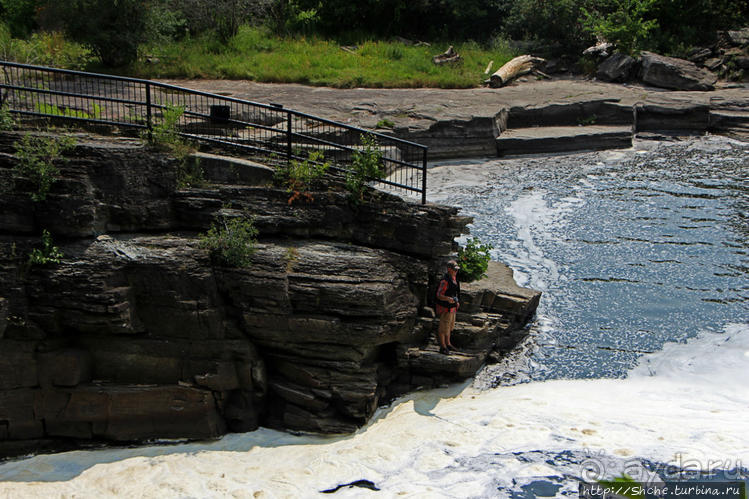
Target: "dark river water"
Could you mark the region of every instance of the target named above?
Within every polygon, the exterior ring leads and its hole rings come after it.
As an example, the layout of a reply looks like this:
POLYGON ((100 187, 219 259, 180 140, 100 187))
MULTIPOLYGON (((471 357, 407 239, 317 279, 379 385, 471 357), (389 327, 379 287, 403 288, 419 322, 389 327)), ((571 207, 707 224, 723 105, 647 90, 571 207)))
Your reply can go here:
POLYGON ((681 342, 703 331, 722 332, 727 325, 749 323, 749 144, 713 137, 704 137, 682 142, 639 142, 634 150, 600 152, 560 156, 460 162, 433 169, 429 185, 438 188, 431 199, 462 207, 462 213, 476 217, 470 234, 494 245, 493 258, 512 266, 518 283, 544 292, 533 329, 527 369, 530 379, 624 377, 643 353, 660 350, 666 342, 681 342))

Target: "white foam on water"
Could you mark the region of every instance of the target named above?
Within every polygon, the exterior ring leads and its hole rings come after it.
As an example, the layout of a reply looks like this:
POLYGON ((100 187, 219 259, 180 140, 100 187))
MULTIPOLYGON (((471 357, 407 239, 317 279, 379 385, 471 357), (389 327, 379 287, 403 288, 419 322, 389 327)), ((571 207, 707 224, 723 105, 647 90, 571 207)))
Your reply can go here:
POLYGON ((541 291, 548 291, 550 282, 555 282, 559 277, 558 265, 551 259, 545 256, 543 250, 535 239, 549 237, 549 227, 562 225, 561 216, 563 209, 555 209, 549 206, 544 198, 545 192, 538 190, 530 193, 521 195, 511 202, 505 211, 514 221, 519 245, 514 246, 512 254, 503 255, 508 265, 517 270, 515 278, 521 286, 528 286, 541 291))
MULTIPOLYGON (((387 497, 460 497, 489 495, 499 485, 525 478, 561 476, 559 468, 542 460, 526 462, 512 458, 515 453, 538 451, 550 452, 570 450, 630 459, 644 458, 665 463, 689 463, 692 467, 729 469, 749 465, 749 381, 749 324, 731 324, 721 334, 703 333, 684 344, 669 344, 663 351, 646 356, 627 379, 563 380, 530 383, 480 392, 468 386, 416 393, 380 410, 373 422, 354 435, 345 437, 296 436, 264 429, 252 433, 231 435, 212 443, 130 449, 69 452, 0 464, 0 497, 312 497, 322 490, 361 479, 371 480, 387 497), (479 456, 497 456, 490 467, 475 465, 479 456)), ((337 497, 375 497, 376 492, 358 488, 339 490, 337 497)), ((602 470, 601 477, 617 470, 602 470)))

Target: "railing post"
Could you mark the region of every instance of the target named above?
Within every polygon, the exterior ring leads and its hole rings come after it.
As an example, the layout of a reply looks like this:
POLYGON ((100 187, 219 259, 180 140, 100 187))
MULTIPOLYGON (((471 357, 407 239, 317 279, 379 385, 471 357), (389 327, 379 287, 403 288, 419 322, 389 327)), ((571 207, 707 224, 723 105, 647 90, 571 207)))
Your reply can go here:
POLYGON ((292 158, 292 117, 291 112, 287 112, 287 160, 290 162, 292 158))
POLYGON ((423 151, 422 170, 422 204, 426 204, 427 182, 427 162, 428 148, 424 147, 423 151))
POLYGON ((151 98, 151 87, 150 82, 146 82, 145 87, 146 85, 146 100, 147 126, 149 142, 153 139, 152 135, 153 126, 152 121, 151 98))

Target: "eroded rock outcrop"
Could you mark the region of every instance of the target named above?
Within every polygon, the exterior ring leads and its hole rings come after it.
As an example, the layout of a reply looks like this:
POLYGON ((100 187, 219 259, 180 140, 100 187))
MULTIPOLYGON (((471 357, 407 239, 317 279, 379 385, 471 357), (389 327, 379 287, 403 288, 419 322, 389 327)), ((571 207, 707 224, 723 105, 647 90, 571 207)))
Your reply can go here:
MULTIPOLYGON (((211 438, 229 431, 249 431, 261 424, 288 429, 348 433, 365 423, 378 405, 399 394, 472 376, 495 348, 506 349, 523 334, 520 329, 537 304, 539 294, 526 289, 527 295, 481 287, 469 292, 455 332, 461 354, 439 355, 434 344, 436 321, 428 306, 440 267, 470 220, 449 207, 413 204, 384 193, 370 192, 364 203, 352 205, 346 193, 329 186, 313 193, 313 201, 288 204, 288 192, 269 186, 266 168, 240 179, 246 185, 212 184, 200 189, 176 189, 176 161, 143 147, 138 141, 113 141, 81 136, 45 202, 29 201, 29 184, 17 176, 12 144, 19 134, 0 135, 0 383, 0 457, 63 441, 96 440, 126 442, 157 438, 211 438), (206 231, 217 215, 253 214, 261 238, 249 269, 214 266, 197 235, 206 231), (60 264, 29 266, 26 261, 43 228, 49 230, 65 256, 60 264)), ((203 165, 216 183, 226 181, 226 170, 203 165)))
POLYGON ((668 57, 648 52, 641 52, 641 78, 643 82, 657 87, 689 91, 693 90, 704 91, 712 90, 719 77, 706 69, 700 68, 695 64, 686 60, 668 57))
POLYGON ((596 73, 596 78, 602 81, 609 82, 628 82, 632 76, 636 66, 636 62, 633 58, 626 54, 620 53, 615 53, 604 60, 599 66, 596 73))

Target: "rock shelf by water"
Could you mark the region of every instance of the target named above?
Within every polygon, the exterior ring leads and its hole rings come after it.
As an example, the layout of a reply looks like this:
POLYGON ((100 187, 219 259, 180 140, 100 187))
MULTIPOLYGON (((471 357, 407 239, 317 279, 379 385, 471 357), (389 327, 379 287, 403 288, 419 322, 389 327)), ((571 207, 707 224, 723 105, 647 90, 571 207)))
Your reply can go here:
POLYGON ((706 92, 672 91, 636 84, 616 84, 589 80, 556 78, 548 81, 523 81, 498 89, 338 89, 290 84, 265 84, 247 81, 207 80, 180 80, 168 82, 204 91, 215 92, 257 102, 273 102, 295 109, 428 145, 430 160, 529 153, 535 151, 551 152, 631 147, 633 137, 642 132, 662 132, 679 135, 721 134, 745 139, 749 137, 749 87, 745 84, 726 84, 706 92), (611 134, 591 133, 596 127, 625 127, 630 133, 612 140, 611 134), (503 140, 513 135, 534 135, 525 141, 514 141, 511 148, 503 140), (392 127, 378 128, 384 122, 392 123, 392 127), (568 127, 557 131, 546 127, 568 127))
POLYGON ((486 361, 490 353, 509 350, 525 333, 522 328, 537 306, 540 293, 518 287, 499 265, 490 278, 468 289, 455 333, 460 354, 438 354, 435 338, 437 320, 429 309, 439 276, 471 219, 450 206, 416 204, 373 189, 356 205, 335 182, 313 191, 309 202, 289 203, 287 190, 268 185, 272 173, 263 165, 204 155, 201 163, 212 183, 200 188, 176 189, 177 161, 134 140, 103 139, 83 134, 44 202, 31 201, 26 183, 13 170, 18 159, 11 145, 22 133, 9 132, 0 136, 0 313, 0 457, 94 440, 120 443, 169 438, 213 439, 229 431, 251 431, 260 426, 328 433, 351 433, 368 421, 378 406, 414 389, 429 388, 471 377, 486 361), (218 213, 229 217, 250 213, 261 236, 250 268, 241 269, 213 265, 197 234, 208 230, 218 213), (30 266, 25 263, 43 228, 49 230, 64 256, 60 264, 30 266), (225 184, 233 167, 249 170, 225 184))

